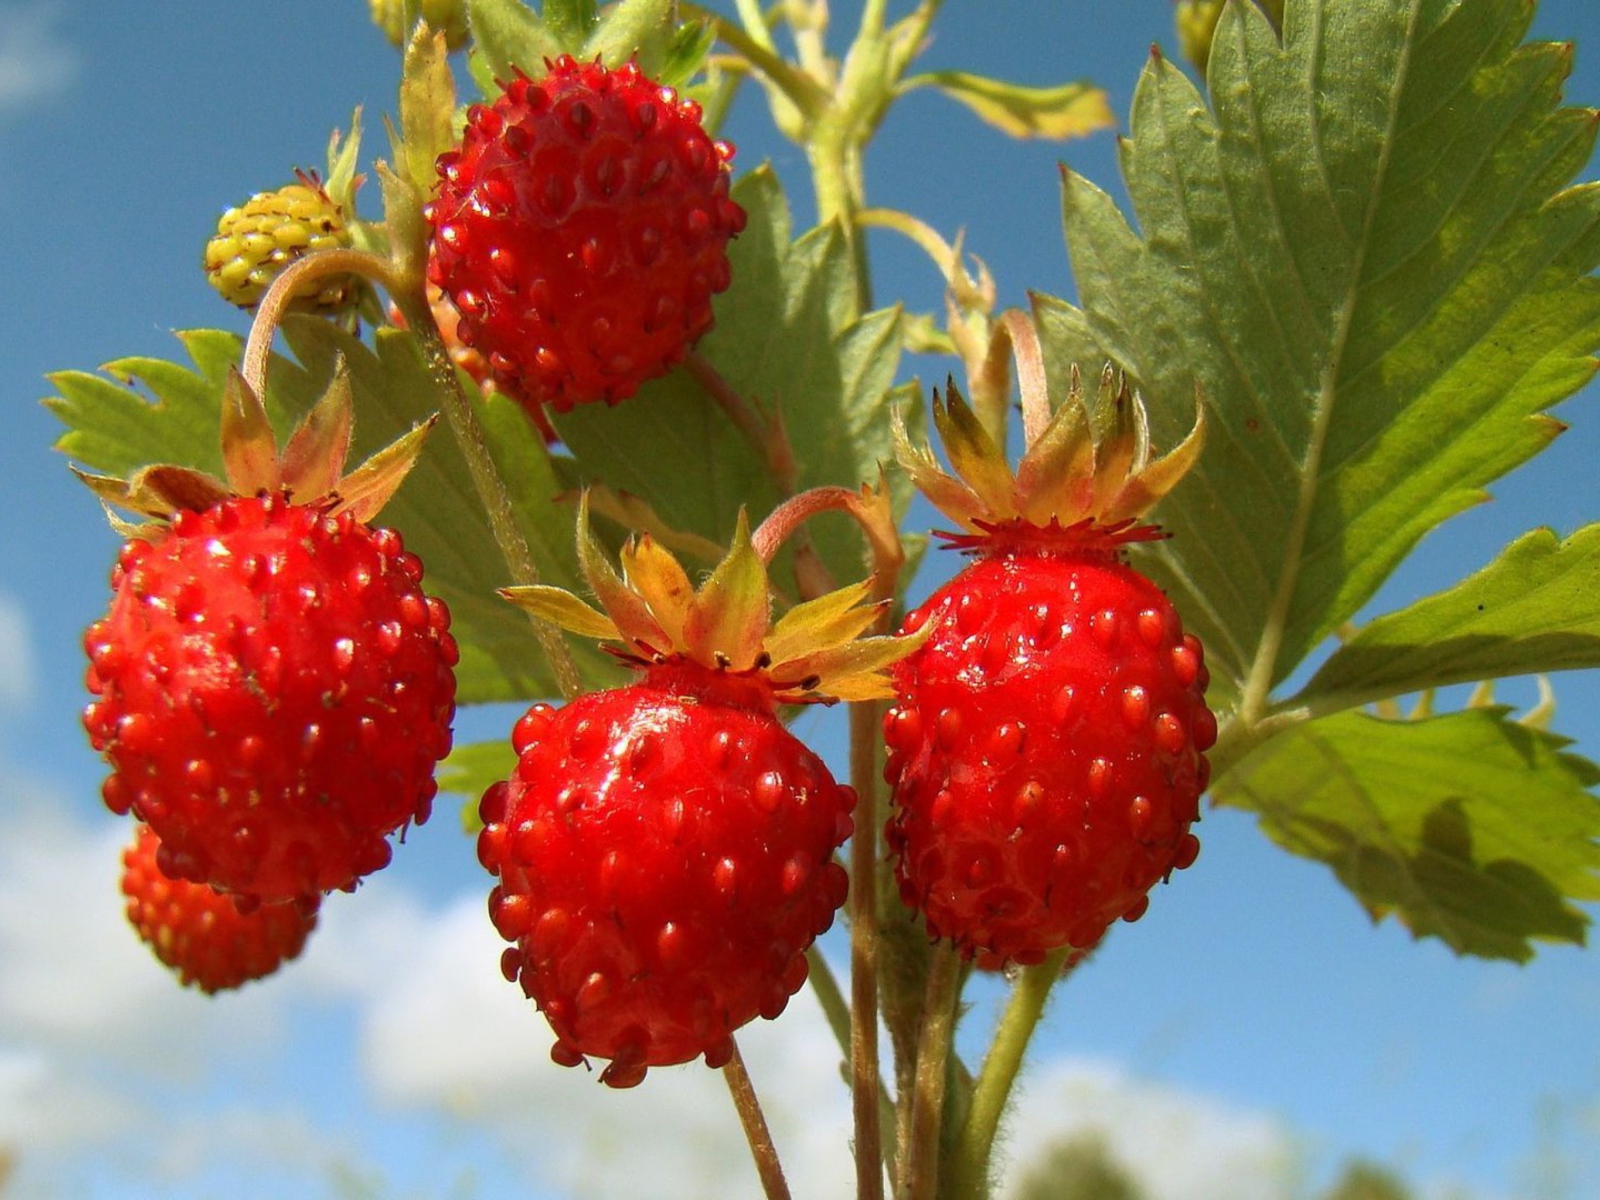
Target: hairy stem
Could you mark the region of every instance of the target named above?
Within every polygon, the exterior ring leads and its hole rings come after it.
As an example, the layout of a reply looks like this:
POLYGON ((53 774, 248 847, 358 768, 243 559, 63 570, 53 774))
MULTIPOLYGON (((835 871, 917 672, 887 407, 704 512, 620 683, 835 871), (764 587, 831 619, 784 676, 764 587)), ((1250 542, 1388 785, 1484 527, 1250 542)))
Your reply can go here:
POLYGON ((885 1164, 880 1099, 882 1089, 878 1032, 878 976, 880 943, 876 897, 878 802, 877 742, 882 724, 883 703, 867 701, 850 705, 850 777, 858 798, 851 847, 851 890, 849 900, 851 924, 851 1034, 852 1096, 858 1200, 882 1200, 885 1164))
POLYGON ((733 1044, 732 1056, 722 1069, 743 1127, 767 1200, 789 1200, 790 1193, 771 1134, 737 1044, 733 1044))
POLYGON ((909 1137, 902 1149, 903 1161, 896 1200, 937 1200, 939 1183, 944 1103, 962 975, 960 958, 952 945, 944 941, 934 950, 928 980, 910 1109, 909 1137))
POLYGON ((953 1151, 949 1183, 952 1196, 979 1197, 987 1195, 989 1164, 995 1137, 1029 1042, 1043 1012, 1050 989, 1061 974, 1072 948, 1064 946, 1036 965, 1025 969, 1013 986, 1011 996, 972 1093, 968 1114, 953 1151))

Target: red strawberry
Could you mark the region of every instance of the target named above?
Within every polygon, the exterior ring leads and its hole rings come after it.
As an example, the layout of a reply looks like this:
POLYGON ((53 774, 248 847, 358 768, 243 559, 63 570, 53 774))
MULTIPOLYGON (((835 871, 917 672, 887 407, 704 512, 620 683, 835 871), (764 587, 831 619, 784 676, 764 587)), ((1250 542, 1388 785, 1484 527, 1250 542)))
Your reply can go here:
POLYGON ((128 541, 112 574, 112 608, 86 633, 89 690, 97 697, 84 713, 90 739, 115 768, 104 789, 107 805, 147 821, 162 838, 162 866, 169 874, 271 902, 346 887, 390 861, 387 836, 410 821, 426 821, 436 788, 432 767, 449 750, 456 652, 444 606, 421 591, 421 565, 392 530, 373 530, 346 513, 335 516, 276 497, 230 498, 202 512, 179 512, 166 536, 128 541))
POLYGON ((1189 831, 1210 773, 1203 752, 1215 742, 1217 723, 1203 700, 1207 677, 1201 647, 1161 591, 1120 556, 1126 543, 1160 535, 1132 518, 1176 480, 1199 447, 1195 436, 1169 458, 1148 465, 1130 439, 1142 419, 1124 389, 1114 400, 1123 422, 1105 445, 1093 446, 1080 396, 1074 393, 1014 477, 953 388, 936 416, 961 479, 939 475, 927 453, 901 451, 918 481, 940 496, 969 533, 948 536, 977 559, 908 618, 907 631, 932 626, 931 639, 894 669, 900 699, 884 723, 896 806, 886 834, 904 901, 922 913, 930 931, 986 965, 1035 963, 1060 947, 1090 948, 1118 916, 1133 921, 1145 911, 1151 885, 1195 861, 1199 843, 1189 831))
POLYGON ((233 899, 206 885, 169 878, 158 866, 160 840, 148 825, 139 826, 134 842, 124 851, 121 890, 127 898, 127 918, 160 961, 177 972, 183 985, 195 986, 210 994, 272 974, 281 964, 298 956, 316 923, 316 901, 256 906, 243 913, 233 899))
POLYGON ((757 1016, 775 1018, 807 977, 806 950, 845 899, 848 876, 832 855, 849 835, 855 795, 778 722, 775 703, 812 696, 818 686, 851 697, 888 692, 881 667, 905 649, 887 638, 851 641, 876 615, 859 587, 796 607, 768 631, 766 575, 745 536, 697 594, 676 560, 646 537, 624 547, 628 583, 596 574, 597 549, 585 551, 589 578, 613 615, 601 615, 553 588, 520 589, 514 598, 548 617, 622 643, 640 655, 638 683, 580 697, 560 709, 535 704, 514 730, 517 771, 483 796, 479 858, 499 880, 489 899, 492 921, 510 942, 502 968, 540 1007, 556 1034, 553 1059, 569 1067, 594 1056, 612 1060, 600 1078, 615 1088, 636 1085, 649 1067, 703 1058, 714 1067, 729 1060, 733 1032, 757 1016))
POLYGON ((561 56, 537 82, 519 73, 492 104, 472 107, 461 147, 439 157, 439 189, 425 211, 432 228, 427 278, 442 289, 460 315, 459 340, 485 357, 499 387, 531 408, 547 403, 559 412, 590 401, 617 402, 676 364, 712 323, 711 298, 730 284, 726 243, 744 227, 745 212, 728 197, 730 147, 704 132, 699 107, 647 78, 632 62, 613 70, 561 56))
POLYGON ((421 590, 422 563, 404 550, 399 533, 366 524, 399 484, 419 448, 423 426, 347 475, 339 474, 350 432, 350 387, 337 378, 279 454, 259 398, 235 375, 224 402, 223 455, 232 489, 197 472, 170 466, 149 467, 129 481, 88 478, 103 499, 168 521, 146 526, 124 545, 113 573, 111 609, 84 634, 91 701, 83 716, 92 743, 114 768, 102 791, 108 808, 148 821, 161 839, 161 867, 167 874, 268 904, 345 888, 390 861, 389 834, 428 817, 436 789, 433 766, 450 748, 457 654, 445 605, 421 590))

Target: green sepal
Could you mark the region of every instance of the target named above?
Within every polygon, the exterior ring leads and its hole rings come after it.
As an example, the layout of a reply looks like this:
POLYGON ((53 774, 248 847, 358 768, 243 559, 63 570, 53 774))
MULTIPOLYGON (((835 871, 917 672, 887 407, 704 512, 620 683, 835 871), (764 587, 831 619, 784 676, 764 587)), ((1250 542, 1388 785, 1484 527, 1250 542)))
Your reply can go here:
POLYGON ((498 594, 521 609, 563 629, 595 640, 624 641, 614 621, 566 590, 546 585, 521 585, 500 589, 498 594))
POLYGON ((671 646, 683 646, 687 620, 695 599, 695 588, 689 576, 675 556, 649 533, 630 538, 621 548, 620 559, 624 574, 630 585, 647 598, 651 611, 671 646))
POLYGON ((870 579, 828 593, 796 605, 781 615, 773 625, 766 641, 766 649, 775 663, 785 663, 801 653, 807 644, 832 644, 853 639, 870 628, 884 610, 884 606, 870 603, 873 584, 870 579))
MULTIPOLYGON (((982 511, 982 502, 974 491, 959 479, 945 472, 928 445, 913 442, 906 427, 903 405, 894 405, 891 410, 891 428, 897 461, 914 486, 941 512, 965 526, 969 516, 982 511)), ((911 411, 920 411, 920 405, 914 404, 911 411)))
POLYGON ((683 625, 683 647, 690 657, 703 663, 723 665, 737 672, 755 667, 770 620, 770 593, 767 572, 751 541, 748 520, 741 509, 730 551, 697 592, 683 625))
POLYGON ((236 368, 230 371, 223 389, 220 428, 222 456, 227 483, 233 492, 242 496, 251 496, 263 491, 277 491, 282 483, 276 438, 263 401, 236 368))
POLYGON ((449 64, 445 34, 420 23, 405 48, 399 98, 402 145, 397 154, 414 189, 421 195, 428 195, 436 182, 435 164, 439 155, 454 146, 457 140, 455 125, 456 102, 453 76, 449 64))
POLYGON ((715 25, 709 19, 688 21, 677 27, 651 75, 661 83, 687 93, 703 105, 703 127, 713 134, 720 125, 723 113, 732 96, 732 86, 726 86, 723 80, 715 80, 710 88, 688 88, 689 82, 703 71, 716 41, 715 25))
MULTIPOLYGON (((423 216, 423 192, 380 159, 375 166, 383 198, 390 261, 401 281, 415 281, 416 289, 421 290, 430 228, 423 216)), ((404 145, 390 128, 391 136, 399 153, 404 155, 404 145)))
POLYGON ((280 472, 282 485, 295 497, 306 500, 327 495, 338 487, 351 444, 354 421, 353 394, 346 365, 340 360, 323 395, 298 424, 285 445, 281 457, 280 472))
POLYGON ((375 452, 350 473, 341 477, 337 484, 338 501, 331 507, 334 512, 347 511, 364 524, 372 522, 393 497, 418 460, 425 439, 439 418, 434 414, 413 427, 387 446, 375 452))
POLYGON ((540 16, 547 34, 560 45, 568 47, 579 47, 585 45, 593 33, 599 21, 598 8, 593 0, 543 0, 540 9, 540 16))
POLYGON ((929 85, 966 106, 986 123, 1015 138, 1065 139, 1085 136, 1103 129, 1114 128, 1116 123, 1105 91, 1082 81, 1047 87, 1030 87, 958 71, 948 70, 921 74, 905 79, 899 89, 903 92, 929 85))
POLYGON ((348 136, 336 129, 330 134, 327 153, 326 172, 323 182, 324 191, 340 208, 346 222, 353 226, 357 223, 356 193, 364 178, 359 174, 361 135, 360 123, 362 110, 359 106, 353 111, 348 136))
POLYGON ((782 664, 782 679, 803 682, 830 699, 853 701, 891 698, 897 693, 886 669, 915 651, 931 636, 935 626, 929 622, 911 634, 868 637, 821 649, 782 664))
POLYGON ((580 498, 577 522, 577 547, 579 564, 584 578, 604 611, 615 623, 622 641, 632 648, 652 654, 664 654, 673 650, 672 642, 654 616, 646 599, 628 585, 610 562, 592 530, 587 499, 585 495, 580 498))
MULTIPOLYGON (((544 60, 557 58, 565 49, 539 15, 518 0, 470 0, 468 11, 469 26, 472 31, 474 75, 480 75, 477 64, 481 63, 490 79, 502 86, 514 78, 519 69, 534 77, 541 74, 544 60)), ((483 87, 484 95, 489 98, 492 89, 483 87)))
POLYGON ((607 8, 597 27, 590 34, 583 45, 583 57, 587 59, 598 57, 609 67, 615 67, 635 57, 644 71, 651 76, 670 43, 676 28, 672 20, 676 5, 673 0, 619 0, 607 8))
POLYGON ((1015 477, 1005 458, 1004 452, 990 436, 950 379, 942 396, 935 390, 932 407, 935 425, 953 469, 977 498, 985 514, 1001 517, 1014 515, 1016 510, 1015 477))

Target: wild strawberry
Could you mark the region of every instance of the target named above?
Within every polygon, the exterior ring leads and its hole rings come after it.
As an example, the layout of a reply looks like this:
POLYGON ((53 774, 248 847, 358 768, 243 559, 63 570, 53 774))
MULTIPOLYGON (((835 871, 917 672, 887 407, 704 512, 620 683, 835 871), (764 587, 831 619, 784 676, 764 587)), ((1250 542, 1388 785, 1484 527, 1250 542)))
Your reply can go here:
POLYGON ((161 962, 175 971, 184 986, 195 986, 208 993, 234 988, 275 972, 281 964, 297 957, 316 924, 316 900, 274 905, 259 905, 242 912, 234 899, 206 885, 168 877, 158 865, 160 840, 148 825, 140 825, 132 844, 124 851, 121 884, 128 920, 161 962))
POLYGON ((904 901, 922 914, 930 931, 986 965, 1035 963, 1062 946, 1089 949, 1118 916, 1133 921, 1145 911, 1151 885, 1194 861, 1199 843, 1189 831, 1210 773, 1203 753, 1216 739, 1216 723, 1202 696, 1208 679, 1201 649, 1161 590, 1122 559, 1123 546, 1161 536, 1153 527, 1135 525, 1136 516, 1174 483, 1199 451, 1199 429, 1168 458, 1149 464, 1141 402, 1106 382, 1100 402, 1115 431, 1096 447, 1078 388, 1036 438, 1015 475, 953 387, 934 413, 959 479, 942 473, 927 450, 913 450, 900 427, 901 457, 915 478, 967 532, 948 538, 976 560, 906 619, 906 631, 932 627, 928 642, 894 669, 899 699, 884 723, 896 806, 886 834, 904 901))
POLYGON ((389 862, 388 834, 430 815, 434 763, 449 750, 457 653, 444 605, 421 590, 422 567, 393 530, 373 529, 365 521, 397 485, 418 438, 338 481, 338 493, 318 482, 338 479, 327 456, 348 441, 348 384, 336 384, 278 458, 273 447, 224 424, 225 454, 237 495, 208 477, 170 467, 149 468, 130 482, 92 480, 104 497, 139 511, 174 515, 126 542, 113 571, 111 609, 85 633, 91 701, 83 717, 91 741, 114 769, 102 792, 110 809, 146 820, 161 838, 160 866, 169 875, 270 904, 344 887, 389 862))
MULTIPOLYGON (((296 259, 315 250, 349 246, 353 243, 343 210, 311 176, 303 175, 300 182, 269 192, 259 193, 243 204, 225 211, 202 255, 208 282, 229 302, 247 310, 254 308, 276 277, 296 259)), ((337 312, 349 307, 357 301, 360 283, 351 275, 326 277, 311 284, 303 295, 297 289, 295 307, 314 312, 337 312)))
POLYGON ((611 615, 602 615, 554 588, 517 589, 512 597, 554 621, 625 645, 640 675, 631 686, 587 694, 558 709, 536 704, 515 726, 517 769, 482 797, 479 860, 499 878, 488 903, 495 927, 516 946, 505 953, 502 968, 542 1010, 556 1035, 552 1059, 570 1067, 592 1056, 611 1060, 600 1078, 613 1087, 633 1086, 653 1067, 703 1058, 713 1067, 729 1060, 734 1031, 757 1016, 775 1018, 807 977, 806 949, 831 923, 847 892, 847 875, 832 855, 850 834, 855 794, 777 721, 775 704, 820 698, 817 689, 852 698, 888 693, 882 666, 907 648, 895 638, 852 639, 877 616, 862 585, 792 609, 769 630, 766 572, 742 529, 733 551, 697 593, 676 560, 646 535, 622 549, 626 585, 581 533, 586 573, 611 615))
POLYGON ((712 323, 711 298, 731 282, 726 243, 744 227, 745 213, 728 195, 730 147, 704 132, 699 106, 650 80, 632 62, 613 70, 561 56, 537 82, 519 73, 493 103, 471 108, 461 148, 439 156, 439 189, 425 211, 432 228, 428 275, 460 313, 460 341, 484 355, 500 389, 530 407, 549 403, 558 413, 590 401, 617 402, 676 364, 712 323))

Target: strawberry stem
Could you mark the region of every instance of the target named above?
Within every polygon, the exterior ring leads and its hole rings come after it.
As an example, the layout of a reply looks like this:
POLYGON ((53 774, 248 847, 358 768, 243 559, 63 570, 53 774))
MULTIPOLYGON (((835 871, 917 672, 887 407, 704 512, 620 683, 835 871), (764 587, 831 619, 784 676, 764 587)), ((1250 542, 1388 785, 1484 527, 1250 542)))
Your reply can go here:
POLYGON ((850 705, 850 776, 857 794, 856 823, 850 846, 850 873, 853 884, 849 898, 851 938, 851 1046, 853 1122, 858 1200, 880 1200, 883 1194, 884 1165, 878 1032, 878 977, 880 944, 876 898, 878 803, 877 743, 882 726, 882 702, 864 701, 850 705))
MULTIPOLYGON (((443 407, 514 583, 520 586, 539 584, 540 573, 515 518, 508 490, 493 461, 481 427, 440 337, 419 285, 412 287, 407 276, 382 257, 367 251, 337 248, 314 252, 296 260, 275 279, 259 303, 246 343, 240 370, 245 382, 263 397, 272 340, 296 291, 306 282, 332 274, 358 274, 388 291, 420 345, 431 377, 444 398, 443 407)), ((570 699, 583 690, 577 666, 558 628, 530 615, 534 630, 563 697, 570 699)))
POLYGON ((1011 996, 972 1092, 968 1112, 952 1153, 950 1195, 979 1197, 987 1195, 989 1166, 995 1137, 1029 1042, 1043 1012, 1050 989, 1059 978, 1072 948, 1068 946, 1055 951, 1041 963, 1025 969, 1013 986, 1011 996))
MULTIPOLYGON (((943 1111, 955 1025, 956 1012, 963 976, 961 961, 952 944, 942 941, 934 950, 927 982, 910 1111, 910 1127, 896 1200, 933 1200, 938 1196, 943 1111)), ((984 1193, 955 1191, 954 1195, 979 1197, 984 1193)))
MULTIPOLYGON (((884 711, 882 702, 862 701, 850 705, 850 777, 858 798, 850 852, 851 1004, 850 1054, 858 1200, 878 1200, 883 1194, 884 1154, 878 1036, 878 971, 879 945, 877 904, 878 746, 884 711)), ((904 555, 889 506, 883 494, 840 487, 819 487, 790 498, 773 511, 751 537, 757 553, 766 562, 810 517, 825 511, 845 511, 857 521, 866 536, 874 560, 873 593, 878 600, 892 599, 904 555)), ((878 622, 881 631, 886 624, 887 612, 878 622)))
POLYGON ((722 1068, 751 1151, 767 1200, 790 1200, 790 1193, 771 1134, 741 1054, 735 1041, 730 1059, 722 1068))

